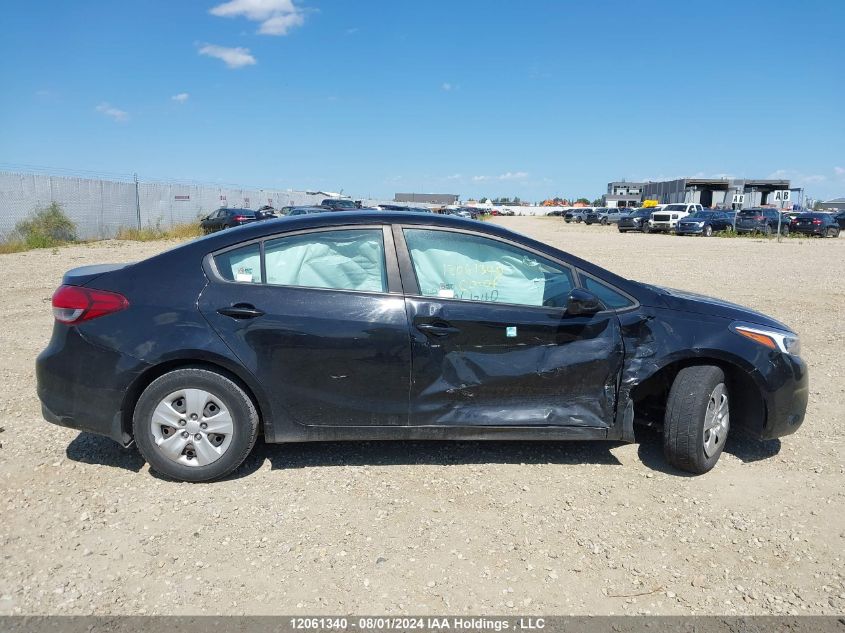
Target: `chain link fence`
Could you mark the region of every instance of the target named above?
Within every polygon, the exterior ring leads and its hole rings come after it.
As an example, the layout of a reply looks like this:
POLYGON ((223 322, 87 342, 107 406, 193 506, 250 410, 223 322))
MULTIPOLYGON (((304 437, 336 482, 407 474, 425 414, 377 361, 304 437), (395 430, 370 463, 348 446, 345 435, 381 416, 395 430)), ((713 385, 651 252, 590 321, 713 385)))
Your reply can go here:
MULTIPOLYGON (((111 180, 4 171, 0 171, 0 240, 5 241, 10 237, 18 223, 29 218, 39 209, 56 202, 75 224, 80 239, 112 239, 121 228, 141 228, 156 225, 165 229, 174 225, 197 222, 200 218, 220 207, 231 207, 256 209, 267 204, 277 209, 285 206, 316 205, 327 196, 300 191, 252 189, 221 186, 111 180)), ((387 201, 363 199, 363 206, 373 206, 387 201)))

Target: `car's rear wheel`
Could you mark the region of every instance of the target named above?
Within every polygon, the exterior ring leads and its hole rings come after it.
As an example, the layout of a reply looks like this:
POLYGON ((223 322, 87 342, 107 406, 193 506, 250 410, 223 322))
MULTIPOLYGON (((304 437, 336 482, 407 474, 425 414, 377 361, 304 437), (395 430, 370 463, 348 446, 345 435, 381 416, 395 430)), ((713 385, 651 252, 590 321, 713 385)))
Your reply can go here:
POLYGON ((154 470, 175 479, 194 482, 207 481, 223 477, 237 468, 249 454, 256 440, 259 421, 258 414, 252 401, 240 386, 225 376, 205 369, 187 368, 172 371, 153 381, 140 396, 133 413, 133 434, 140 452, 154 470))
POLYGON ((712 226, 707 224, 704 228, 703 232, 704 236, 708 237, 712 236, 713 232, 712 226))
POLYGON ((763 229, 762 231, 765 236, 770 236, 772 232, 772 230, 771 226, 767 224, 763 229))
POLYGON ((602 218, 600 222, 601 224, 606 226, 608 223, 608 219, 606 218, 602 218))
POLYGON ((580 223, 582 222, 582 218, 580 217, 576 217, 576 223, 580 223))
POLYGON ((784 237, 788 237, 790 232, 790 230, 788 226, 784 224, 781 228, 781 235, 784 237))
POLYGON ((717 366, 703 365, 684 368, 677 375, 672 385, 667 402, 664 420, 663 437, 664 454, 671 465, 682 470, 698 474, 706 473, 714 467, 722 452, 730 428, 729 401, 724 372, 717 366))

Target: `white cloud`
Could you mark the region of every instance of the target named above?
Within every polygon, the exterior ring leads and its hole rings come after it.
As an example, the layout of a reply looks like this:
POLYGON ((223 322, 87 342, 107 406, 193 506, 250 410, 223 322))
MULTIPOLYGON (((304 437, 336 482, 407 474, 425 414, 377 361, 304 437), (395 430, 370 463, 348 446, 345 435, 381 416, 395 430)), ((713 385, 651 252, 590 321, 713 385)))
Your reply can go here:
POLYGON ((805 174, 795 170, 783 169, 778 169, 769 175, 769 179, 781 179, 790 180, 792 186, 803 186, 809 184, 817 184, 827 181, 827 176, 820 174, 805 174))
POLYGON ((188 100, 190 96, 189 93, 188 93, 182 92, 184 93, 179 93, 171 97, 172 100, 179 103, 184 103, 188 100))
POLYGON ((834 166, 834 171, 837 176, 845 176, 845 168, 837 166, 835 168, 834 166))
POLYGON ((527 178, 529 174, 523 171, 513 172, 509 171, 498 176, 498 180, 519 180, 527 178))
POLYGON ((361 30, 357 27, 354 27, 346 29, 346 33, 350 35, 354 34, 359 32, 361 30))
POLYGON ((456 173, 446 177, 447 180, 458 180, 462 179, 462 175, 460 173, 456 173))
POLYGON ((96 111, 112 119, 117 122, 124 122, 128 120, 129 116, 127 112, 114 107, 106 102, 104 102, 95 107, 96 111))
POLYGON ((256 64, 257 62, 254 56, 252 56, 249 49, 240 47, 232 48, 209 44, 205 44, 198 50, 199 54, 220 59, 230 68, 234 69, 256 64))
POLYGON ((210 14, 221 17, 244 17, 248 20, 261 23, 257 33, 269 35, 287 35, 291 30, 304 24, 305 19, 303 11, 295 5, 294 0, 232 0, 211 8, 210 14))
POLYGON ((474 176, 473 175, 472 180, 477 182, 489 180, 488 176, 481 175, 479 176, 474 176))
POLYGON ((441 85, 441 89, 448 92, 452 90, 453 89, 453 85, 451 83, 445 82, 441 85))

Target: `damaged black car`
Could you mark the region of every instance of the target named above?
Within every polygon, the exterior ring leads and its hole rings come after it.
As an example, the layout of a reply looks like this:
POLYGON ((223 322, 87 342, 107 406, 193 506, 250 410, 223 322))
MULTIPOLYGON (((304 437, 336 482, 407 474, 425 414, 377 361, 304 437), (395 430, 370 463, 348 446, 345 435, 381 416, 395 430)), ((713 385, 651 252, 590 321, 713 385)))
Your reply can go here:
POLYGON ((107 436, 128 447, 133 441, 154 470, 181 481, 207 481, 225 476, 242 464, 260 434, 267 443, 337 440, 633 440, 636 423, 662 428, 665 457, 677 469, 704 474, 716 464, 729 433, 743 432, 762 440, 791 434, 803 423, 808 397, 808 375, 796 334, 785 325, 758 312, 715 299, 629 280, 540 242, 496 226, 448 216, 394 212, 341 212, 274 219, 207 236, 135 264, 88 266, 68 271, 52 300, 55 323, 51 341, 37 359, 38 392, 46 421, 107 436))

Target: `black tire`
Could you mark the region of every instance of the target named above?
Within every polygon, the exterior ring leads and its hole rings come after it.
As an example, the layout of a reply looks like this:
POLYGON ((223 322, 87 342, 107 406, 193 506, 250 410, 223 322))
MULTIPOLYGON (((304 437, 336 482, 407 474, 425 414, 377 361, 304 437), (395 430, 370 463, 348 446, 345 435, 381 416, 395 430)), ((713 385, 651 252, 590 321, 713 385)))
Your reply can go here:
POLYGON ((703 230, 703 234, 705 237, 709 237, 713 235, 713 230, 711 225, 706 225, 703 230))
POLYGON ((772 228, 771 226, 767 224, 764 228, 762 232, 765 236, 769 237, 772 233, 772 228))
POLYGON ((604 226, 605 226, 609 223, 608 222, 607 218, 603 218, 600 220, 600 224, 604 226))
POLYGON ((705 453, 705 439, 704 422, 711 396, 719 385, 725 385, 724 372, 718 366, 702 365, 682 369, 677 375, 671 387, 667 401, 664 419, 663 436, 664 455, 669 463, 678 469, 697 474, 706 473, 715 466, 723 450, 729 427, 725 431, 723 437, 719 437, 715 448, 708 457, 705 453))
POLYGON ((580 217, 576 217, 576 223, 580 223, 582 222, 582 218, 580 217))
POLYGON ((140 396, 133 413, 133 435, 140 452, 154 470, 176 480, 195 482, 203 482, 221 478, 232 472, 243 463, 255 444, 259 425, 259 417, 254 403, 241 387, 230 379, 216 372, 197 368, 187 368, 172 371, 153 381, 140 396), (229 411, 233 422, 233 434, 227 450, 217 459, 204 466, 190 466, 180 464, 166 457, 156 445, 150 426, 154 410, 167 395, 179 390, 188 388, 203 389, 221 401, 229 411))

